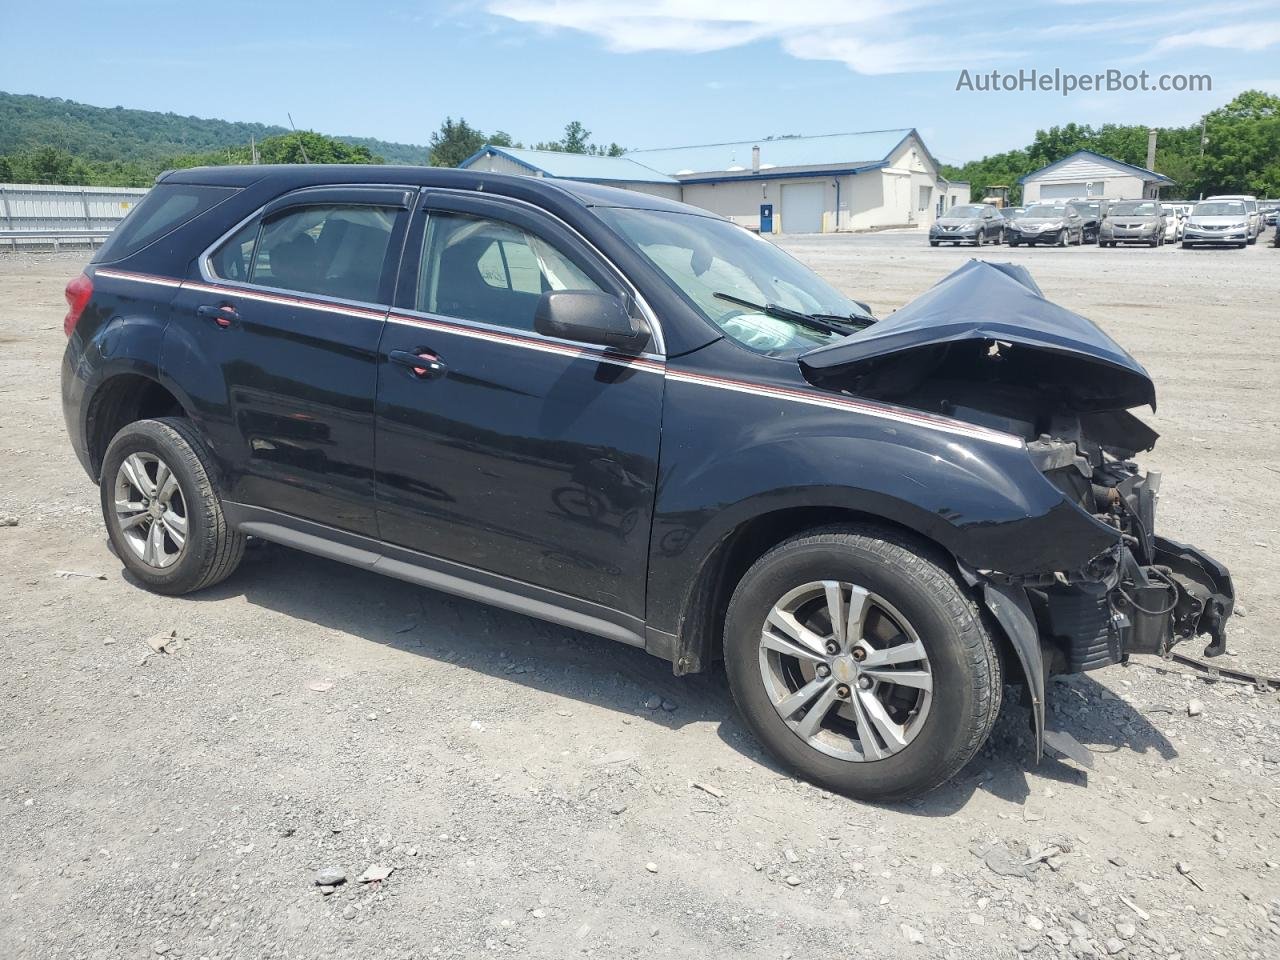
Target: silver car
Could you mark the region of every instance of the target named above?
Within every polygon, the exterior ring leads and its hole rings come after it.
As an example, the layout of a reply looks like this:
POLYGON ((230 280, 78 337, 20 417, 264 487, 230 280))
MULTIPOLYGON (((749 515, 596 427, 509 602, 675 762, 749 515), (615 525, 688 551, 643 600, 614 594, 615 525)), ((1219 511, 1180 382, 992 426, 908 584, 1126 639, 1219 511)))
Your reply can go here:
POLYGON ((999 244, 1004 237, 1005 221, 995 206, 988 204, 967 204, 956 206, 942 214, 930 228, 929 237, 930 245, 935 247, 944 242, 956 244, 964 243, 981 246, 989 242, 999 244))
POLYGON ((1211 244, 1216 245, 1227 244, 1242 248, 1251 242, 1252 229, 1247 208, 1243 200, 1207 200, 1197 203, 1186 221, 1183 234, 1182 245, 1184 249, 1196 245, 1211 244))
POLYGON ((1243 202, 1246 211, 1249 230, 1248 244, 1253 244, 1264 229, 1263 216, 1259 209, 1258 199, 1251 195, 1215 195, 1205 199, 1211 201, 1224 201, 1231 200, 1243 202))
POLYGON ((1113 247, 1125 243, 1139 243, 1152 247, 1160 246, 1165 242, 1166 226, 1163 205, 1157 200, 1130 200, 1113 203, 1099 228, 1099 247, 1113 247))

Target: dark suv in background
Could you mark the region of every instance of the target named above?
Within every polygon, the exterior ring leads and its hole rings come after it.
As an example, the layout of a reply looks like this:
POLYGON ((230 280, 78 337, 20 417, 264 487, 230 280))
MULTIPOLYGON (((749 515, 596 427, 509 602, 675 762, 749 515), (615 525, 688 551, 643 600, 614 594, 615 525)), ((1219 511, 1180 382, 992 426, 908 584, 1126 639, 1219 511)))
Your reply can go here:
POLYGON ((706 212, 646 195, 579 183, 428 168, 227 166, 166 174, 69 286, 61 396, 72 445, 99 492, 110 543, 128 571, 151 590, 179 595, 217 583, 235 570, 248 537, 258 537, 642 647, 687 674, 722 660, 747 725, 788 767, 830 788, 868 799, 914 796, 955 774, 982 745, 998 712, 1005 678, 1023 683, 1040 746, 1047 675, 1096 667, 1206 632, 1220 653, 1233 601, 1229 574, 1206 554, 1155 534, 1155 483, 1131 459, 1157 436, 1126 410, 1156 400, 1145 370, 1090 321, 1046 301, 1025 270, 972 262, 882 322, 762 238, 706 212))

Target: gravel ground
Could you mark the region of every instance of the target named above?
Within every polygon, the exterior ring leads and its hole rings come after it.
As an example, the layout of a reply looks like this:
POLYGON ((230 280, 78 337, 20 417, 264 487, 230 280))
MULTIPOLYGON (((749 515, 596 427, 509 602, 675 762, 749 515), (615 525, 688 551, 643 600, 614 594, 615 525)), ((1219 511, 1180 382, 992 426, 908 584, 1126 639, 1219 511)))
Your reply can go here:
MULTIPOLYGON (((0 257, 0 513, 18 521, 0 530, 0 889, 0 955, 9 958, 309 958, 738 956, 747 958, 1088 956, 1270 958, 1280 956, 1280 703, 1274 693, 1199 681, 1150 659, 1051 684, 1050 725, 1077 738, 1093 763, 1030 758, 1026 710, 1008 702, 989 745, 955 780, 918 803, 864 806, 793 780, 765 758, 734 716, 722 671, 680 679, 642 652, 272 546, 257 547, 230 581, 187 600, 152 596, 128 581, 106 546, 95 494, 66 443, 58 395, 63 283, 81 266, 76 255, 0 257), (156 654, 144 638, 176 629, 182 644, 156 654), (318 887, 317 871, 340 870, 346 882, 318 887)), ((1165 472, 1160 528, 1209 549, 1231 566, 1246 615, 1232 623, 1231 666, 1279 675, 1280 570, 1278 350, 1273 321, 1280 252, 1260 246, 1243 251, 995 249, 982 255, 1027 263, 1049 296, 1101 322, 1153 372, 1162 406, 1148 421, 1166 436, 1146 463, 1165 472)), ((917 233, 787 240, 785 247, 882 314, 901 305, 973 254, 928 247, 917 233)))

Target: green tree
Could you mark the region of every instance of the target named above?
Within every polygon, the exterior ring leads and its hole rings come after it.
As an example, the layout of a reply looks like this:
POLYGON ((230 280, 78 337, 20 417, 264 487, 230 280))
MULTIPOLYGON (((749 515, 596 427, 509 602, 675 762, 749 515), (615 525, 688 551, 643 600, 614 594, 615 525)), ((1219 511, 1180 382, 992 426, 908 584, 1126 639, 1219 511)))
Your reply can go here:
POLYGON ((1280 196, 1280 98, 1254 89, 1241 94, 1226 105, 1204 116, 1204 157, 1197 157, 1193 165, 1195 186, 1206 195, 1214 193, 1246 193, 1264 197, 1280 196))
POLYGON ((482 131, 471 126, 462 118, 455 122, 451 117, 447 117, 438 131, 431 135, 428 156, 430 165, 441 167, 456 167, 486 144, 486 139, 482 131))
POLYGON ((582 154, 588 152, 590 145, 590 133, 580 121, 574 120, 565 125, 564 138, 561 144, 562 152, 582 154))

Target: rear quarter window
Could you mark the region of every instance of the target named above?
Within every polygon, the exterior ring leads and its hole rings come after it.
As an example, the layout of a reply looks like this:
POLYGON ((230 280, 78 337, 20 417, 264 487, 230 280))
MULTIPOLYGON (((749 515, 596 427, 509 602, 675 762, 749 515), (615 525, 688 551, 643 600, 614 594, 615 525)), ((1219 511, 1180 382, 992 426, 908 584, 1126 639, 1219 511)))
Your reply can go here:
POLYGON ((169 184, 161 183, 156 185, 117 227, 92 259, 96 263, 119 261, 135 253, 172 232, 237 192, 239 188, 191 184, 169 184))

